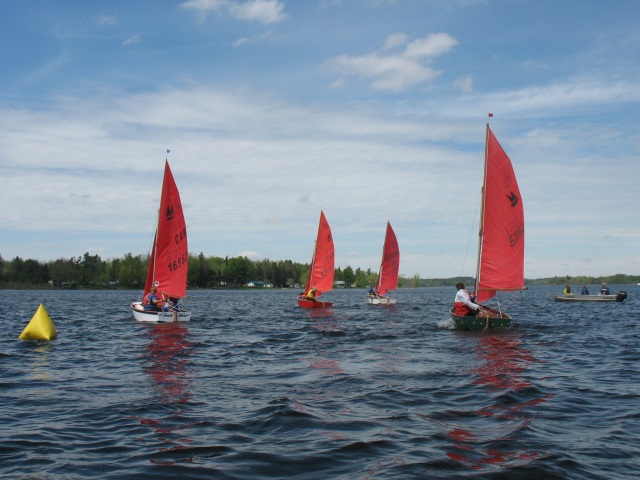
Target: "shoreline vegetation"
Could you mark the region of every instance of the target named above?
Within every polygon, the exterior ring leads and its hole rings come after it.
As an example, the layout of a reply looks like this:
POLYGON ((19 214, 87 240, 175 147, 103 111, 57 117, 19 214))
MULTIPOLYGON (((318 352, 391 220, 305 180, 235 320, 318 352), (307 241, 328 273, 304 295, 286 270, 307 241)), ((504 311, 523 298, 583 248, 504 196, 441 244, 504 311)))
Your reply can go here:
MULTIPOLYGON (((41 289, 45 290, 58 289, 121 290, 142 289, 145 281, 149 259, 148 255, 135 255, 128 253, 122 258, 103 260, 98 256, 87 253, 80 257, 63 258, 45 262, 17 257, 11 260, 4 260, 0 254, 0 289, 33 290, 41 289)), ((300 289, 305 283, 309 265, 286 260, 273 261, 268 259, 252 260, 246 257, 207 257, 202 253, 189 256, 188 289, 238 289, 285 288, 300 289)), ((526 286, 543 285, 598 285, 603 282, 616 285, 640 284, 640 275, 615 274, 606 276, 558 276, 525 280, 526 286)), ((335 269, 335 288, 364 288, 376 283, 378 272, 348 266, 343 269, 339 267, 335 269)), ((421 278, 418 273, 410 277, 400 275, 397 288, 412 288, 453 286, 459 281, 468 285, 473 284, 473 277, 421 278)))

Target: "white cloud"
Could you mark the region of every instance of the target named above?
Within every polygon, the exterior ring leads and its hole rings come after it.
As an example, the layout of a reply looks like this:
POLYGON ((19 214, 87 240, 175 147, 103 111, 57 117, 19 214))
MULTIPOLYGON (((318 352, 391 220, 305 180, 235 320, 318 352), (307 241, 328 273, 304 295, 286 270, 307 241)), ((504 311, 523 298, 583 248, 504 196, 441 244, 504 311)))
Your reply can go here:
POLYGON ((210 12, 222 15, 227 14, 240 20, 249 21, 253 21, 266 24, 277 23, 284 20, 288 17, 284 11, 284 4, 279 0, 248 0, 243 2, 232 0, 189 0, 180 5, 184 8, 197 11, 200 21, 204 21, 210 12))
POLYGON ((105 14, 107 13, 102 13, 98 15, 97 19, 97 23, 100 25, 106 25, 110 26, 115 25, 117 24, 117 20, 115 15, 105 14))
POLYGON ((465 75, 455 80, 454 86, 465 93, 470 93, 473 89, 474 83, 474 79, 472 75, 465 75))
POLYGON ((393 35, 388 36, 382 49, 384 51, 391 50, 407 43, 409 37, 403 33, 391 34, 393 35))
POLYGON ((239 47, 245 45, 247 45, 251 43, 251 40, 245 36, 234 41, 232 45, 234 47, 239 47))
POLYGON ((140 35, 136 34, 126 39, 122 42, 122 45, 126 46, 139 43, 140 41, 140 35))
POLYGON ((245 257, 251 260, 260 260, 264 258, 259 252, 253 251, 245 251, 233 256, 245 257))
POLYGON ((412 58, 435 57, 448 52, 458 43, 454 38, 447 34, 443 33, 437 33, 424 38, 415 40, 409 43, 404 54, 407 57, 412 58))
POLYGON ((400 32, 388 37, 381 51, 361 56, 353 56, 343 55, 330 59, 328 64, 344 75, 348 75, 370 79, 372 87, 376 89, 390 91, 402 91, 412 86, 420 84, 433 80, 442 73, 428 66, 432 59, 451 50, 458 43, 455 39, 446 33, 438 33, 407 43, 408 37, 400 32), (390 52, 394 50, 406 44, 405 50, 395 53, 390 52))
MULTIPOLYGON (((399 117, 385 109, 353 107, 332 109, 291 103, 257 92, 189 86, 136 94, 115 93, 61 98, 49 109, 0 109, 0 174, 5 180, 2 195, 20 208, 6 209, 0 229, 0 251, 6 259, 15 256, 48 259, 82 254, 86 245, 106 258, 147 252, 152 233, 166 149, 170 147, 169 161, 182 195, 192 251, 221 256, 249 255, 306 262, 313 245, 319 210, 323 208, 335 234, 337 265, 376 269, 386 219, 392 222, 403 251, 402 274, 435 277, 459 275, 470 236, 480 185, 484 135, 480 118, 470 118, 468 112, 495 99, 478 95, 461 97, 453 110, 449 101, 429 107, 430 117, 399 117), (40 240, 16 241, 17 232, 40 240)), ((493 129, 514 163, 524 201, 527 224, 527 278, 561 274, 557 258, 575 257, 573 274, 629 272, 628 265, 639 265, 640 234, 636 209, 618 207, 635 204, 636 180, 640 175, 637 140, 616 128, 581 122, 569 129, 542 125, 516 132, 517 120, 502 125, 498 114, 493 129), (596 150, 609 145, 605 163, 596 150), (583 258, 596 259, 585 265, 583 258), (600 251, 608 251, 601 262, 600 251)), ((546 104, 566 89, 555 85, 535 95, 546 104)), ((618 86, 615 98, 629 98, 636 86, 618 86)), ((503 92, 508 99, 528 96, 522 92, 503 92)), ((472 274, 476 264, 469 258, 464 274, 472 274)), ((607 85, 592 85, 591 91, 608 90, 607 85)), ((566 105, 556 106, 566 113, 566 105)))

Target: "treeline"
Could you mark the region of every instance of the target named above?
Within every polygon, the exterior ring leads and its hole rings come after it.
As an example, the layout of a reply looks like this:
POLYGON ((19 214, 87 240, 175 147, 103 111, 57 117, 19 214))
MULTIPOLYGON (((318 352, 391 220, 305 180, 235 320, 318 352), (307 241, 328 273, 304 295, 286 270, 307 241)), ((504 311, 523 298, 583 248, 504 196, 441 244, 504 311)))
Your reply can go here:
MULTIPOLYGON (((87 252, 83 256, 44 262, 31 259, 24 260, 19 257, 5 261, 0 254, 0 288, 36 288, 45 287, 68 288, 142 288, 145 281, 149 260, 149 255, 135 255, 128 253, 122 258, 104 260, 98 255, 91 255, 87 252)), ((289 287, 298 288, 305 284, 310 264, 302 264, 287 260, 273 261, 266 259, 253 261, 246 257, 207 257, 201 252, 199 255, 189 255, 188 288, 240 287, 254 281, 263 282, 277 288, 289 287)), ((335 271, 335 281, 341 281, 350 286, 364 287, 377 281, 377 272, 347 266, 344 270, 338 267, 335 271)), ((401 276, 398 283, 400 287, 419 287, 421 280, 417 274, 410 278, 401 276)))
MULTIPOLYGON (((130 289, 143 288, 149 261, 149 255, 135 255, 128 253, 122 258, 103 260, 99 256, 86 253, 82 256, 43 262, 31 259, 24 260, 19 257, 5 261, 0 254, 0 288, 115 288, 130 289)), ((274 261, 266 259, 253 261, 246 257, 207 257, 201 253, 189 256, 188 288, 241 287, 252 281, 263 282, 277 288, 299 288, 305 284, 309 265, 286 260, 274 261)), ((585 276, 573 277, 565 276, 526 280, 526 285, 598 285, 602 282, 615 285, 634 284, 640 282, 640 276, 617 274, 604 277, 591 277, 585 276)), ((377 281, 377 272, 348 267, 335 269, 335 281, 343 281, 346 285, 363 288, 377 281)), ((411 277, 399 276, 398 288, 453 286, 460 280, 471 288, 474 279, 467 277, 422 279, 416 274, 411 277)))
POLYGON ((569 276, 557 276, 532 280, 526 280, 527 285, 564 285, 569 284, 573 286, 588 285, 599 285, 603 282, 613 285, 621 285, 636 284, 640 282, 640 275, 615 274, 614 275, 598 277, 588 276, 577 276, 573 277, 569 276))

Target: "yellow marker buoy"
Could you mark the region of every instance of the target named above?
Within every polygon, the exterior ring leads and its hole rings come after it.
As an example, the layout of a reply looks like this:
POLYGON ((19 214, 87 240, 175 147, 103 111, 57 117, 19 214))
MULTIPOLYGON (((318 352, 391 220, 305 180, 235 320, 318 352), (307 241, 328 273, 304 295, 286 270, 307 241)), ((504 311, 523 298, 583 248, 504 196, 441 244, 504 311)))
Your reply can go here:
POLYGON ((19 339, 24 340, 50 340, 57 337, 57 331, 43 304, 41 304, 31 320, 20 335, 19 339))

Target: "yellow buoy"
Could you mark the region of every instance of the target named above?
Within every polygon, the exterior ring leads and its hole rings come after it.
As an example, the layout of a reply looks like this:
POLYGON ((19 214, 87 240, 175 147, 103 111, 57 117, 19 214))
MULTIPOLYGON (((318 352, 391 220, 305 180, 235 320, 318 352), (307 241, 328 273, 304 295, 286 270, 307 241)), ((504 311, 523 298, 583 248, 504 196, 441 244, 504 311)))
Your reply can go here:
POLYGON ((57 337, 57 331, 43 304, 41 304, 31 320, 23 331, 19 338, 22 340, 50 340, 57 337))

